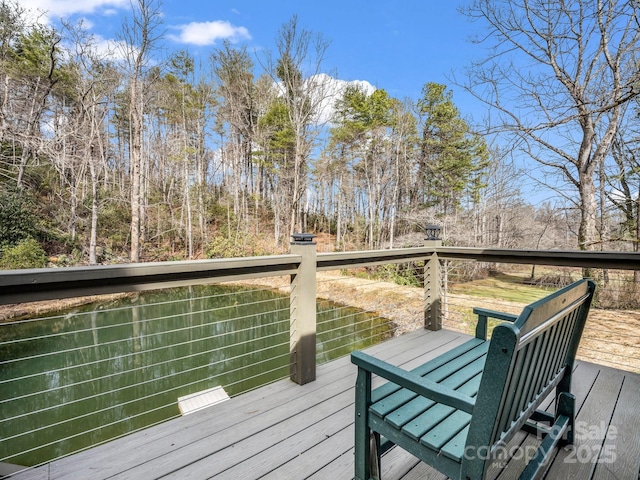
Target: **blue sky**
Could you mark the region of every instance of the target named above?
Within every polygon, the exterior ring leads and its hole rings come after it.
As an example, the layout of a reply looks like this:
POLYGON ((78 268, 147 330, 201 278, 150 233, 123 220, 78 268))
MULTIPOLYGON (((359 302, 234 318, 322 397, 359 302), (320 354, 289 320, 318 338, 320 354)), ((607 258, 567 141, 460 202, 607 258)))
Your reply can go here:
MULTIPOLYGON (((322 35, 331 42, 324 65, 327 73, 335 72, 341 80, 364 80, 398 98, 419 98, 421 87, 427 82, 445 83, 454 91, 454 100, 464 117, 472 116, 478 121, 482 116, 482 107, 469 96, 453 85, 450 79, 453 71, 460 77, 471 59, 483 57, 483 49, 468 42, 469 36, 479 28, 456 11, 462 1, 409 0, 403 1, 381 0, 275 0, 164 0, 161 8, 164 13, 165 47, 167 51, 186 49, 196 55, 205 57, 226 38, 257 53, 274 49, 274 40, 280 27, 296 14, 301 27, 322 35)), ((47 12, 43 18, 53 24, 60 18, 74 20, 83 19, 97 37, 107 40, 115 38, 130 7, 130 0, 17 0, 25 8, 47 12)))

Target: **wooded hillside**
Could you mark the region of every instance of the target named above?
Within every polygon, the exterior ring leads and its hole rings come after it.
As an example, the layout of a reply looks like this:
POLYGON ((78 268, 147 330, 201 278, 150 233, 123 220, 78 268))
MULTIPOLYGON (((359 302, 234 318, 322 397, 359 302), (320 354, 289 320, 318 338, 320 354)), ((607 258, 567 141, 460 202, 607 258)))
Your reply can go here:
MULTIPOLYGON (((325 60, 330 44, 321 34, 305 30, 295 16, 274 32, 276 50, 252 54, 245 46, 227 43, 211 49, 209 58, 196 58, 188 51, 175 51, 160 59, 163 32, 160 5, 154 1, 138 0, 117 41, 105 52, 81 26, 67 25, 60 29, 29 21, 17 2, 0 2, 0 205, 0 263, 3 268, 240 256, 286 251, 291 232, 323 233, 324 248, 337 250, 421 245, 424 224, 441 224, 446 244, 519 248, 577 248, 581 206, 573 186, 548 203, 532 202, 528 191, 520 191, 527 171, 512 162, 514 152, 495 136, 481 136, 481 125, 471 125, 457 107, 449 87, 425 79, 420 98, 392 98, 381 84, 372 92, 356 82, 338 82, 325 60)), ((597 198, 597 237, 589 248, 636 250, 638 235, 638 179, 635 105, 632 96, 612 148, 591 173, 597 198)))

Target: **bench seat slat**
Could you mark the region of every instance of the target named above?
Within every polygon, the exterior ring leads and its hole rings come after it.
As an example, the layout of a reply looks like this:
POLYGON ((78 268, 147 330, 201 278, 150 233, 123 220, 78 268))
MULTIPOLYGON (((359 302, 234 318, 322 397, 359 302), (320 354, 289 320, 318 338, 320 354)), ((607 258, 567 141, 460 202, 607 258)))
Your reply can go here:
POLYGON ((439 452, 442 447, 455 437, 460 432, 470 424, 471 415, 460 411, 455 411, 453 413, 444 419, 436 426, 420 438, 420 443, 439 452))
POLYGON ((454 408, 441 404, 436 404, 418 417, 404 426, 400 431, 417 442, 429 431, 434 428, 448 416, 456 410, 454 408))
MULTIPOLYGON (((417 394, 407 389, 401 389, 380 400, 370 407, 371 412, 379 417, 383 418, 388 414, 406 404, 418 396, 417 394)), ((432 380, 437 381, 432 378, 426 377, 432 380)))
POLYGON ((461 462, 463 457, 466 444, 466 440, 468 435, 469 429, 469 424, 463 429, 455 436, 442 447, 440 451, 441 454, 457 462, 461 462))
POLYGON ((395 427, 399 429, 414 418, 420 415, 435 405, 436 402, 430 399, 425 398, 421 396, 417 396, 406 404, 385 416, 385 421, 395 427))

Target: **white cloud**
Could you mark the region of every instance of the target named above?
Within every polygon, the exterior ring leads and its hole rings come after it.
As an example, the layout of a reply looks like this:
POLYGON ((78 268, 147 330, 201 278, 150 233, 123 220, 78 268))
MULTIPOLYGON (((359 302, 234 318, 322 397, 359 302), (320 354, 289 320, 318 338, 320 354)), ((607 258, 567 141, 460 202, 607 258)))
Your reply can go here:
POLYGON ((179 31, 179 35, 170 35, 170 38, 177 42, 201 46, 212 45, 218 40, 224 39, 228 39, 235 42, 243 39, 250 40, 251 36, 246 28, 235 26, 228 22, 217 20, 218 21, 200 22, 193 22, 175 27, 179 31))
MULTIPOLYGON (((319 90, 321 97, 319 103, 317 123, 327 123, 332 117, 335 110, 335 104, 342 96, 348 85, 356 85, 368 95, 371 95, 376 89, 372 84, 364 80, 357 80, 349 81, 337 79, 323 73, 311 77, 308 81, 316 87, 321 86, 319 90)), ((316 90, 312 86, 312 91, 316 90)))
MULTIPOLYGON (((82 47, 85 51, 90 52, 95 55, 97 59, 102 59, 117 63, 121 63, 127 60, 127 52, 129 52, 133 55, 137 55, 137 50, 126 43, 123 41, 105 38, 97 34, 91 34, 87 43, 83 44, 82 47), (131 52, 132 47, 135 51, 131 52)), ((70 52, 75 52, 76 46, 68 43, 67 47, 70 52)))
POLYGON ((99 56, 118 62, 124 61, 126 57, 125 53, 129 47, 123 41, 107 39, 95 34, 94 38, 95 42, 93 47, 99 56))
POLYGON ((129 0, 20 0, 20 6, 30 11, 32 15, 44 14, 45 18, 55 18, 66 17, 76 14, 84 14, 95 13, 102 9, 106 12, 113 11, 113 9, 129 8, 130 4, 129 0))
POLYGON ((93 22, 87 18, 83 18, 79 20, 83 28, 87 30, 90 30, 94 28, 94 22, 93 22))
MULTIPOLYGON (((330 124, 334 114, 336 106, 336 102, 341 99, 347 87, 351 85, 359 87, 368 96, 372 94, 376 89, 372 84, 365 80, 356 80, 350 81, 337 79, 325 73, 321 73, 310 76, 305 80, 304 87, 311 100, 315 114, 312 121, 317 125, 323 125, 330 124)), ((279 95, 285 95, 285 88, 282 82, 276 82, 274 85, 279 95)))

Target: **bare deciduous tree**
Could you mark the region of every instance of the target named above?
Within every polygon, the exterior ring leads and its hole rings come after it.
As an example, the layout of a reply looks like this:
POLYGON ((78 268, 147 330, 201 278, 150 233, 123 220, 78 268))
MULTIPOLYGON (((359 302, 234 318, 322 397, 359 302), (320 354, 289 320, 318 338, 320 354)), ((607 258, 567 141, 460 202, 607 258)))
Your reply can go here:
POLYGON ((131 187, 131 239, 130 258, 131 262, 138 262, 140 257, 140 249, 141 229, 144 223, 144 205, 142 177, 144 170, 142 148, 144 121, 144 74, 149 62, 149 56, 160 36, 159 28, 162 22, 162 16, 159 0, 130 0, 133 12, 131 21, 125 21, 120 36, 122 41, 121 45, 129 72, 129 152, 131 187))
POLYGON ((302 214, 302 200, 307 187, 308 162, 315 140, 319 134, 322 121, 319 117, 324 103, 331 94, 328 88, 329 77, 322 74, 322 66, 329 44, 322 36, 301 28, 295 15, 290 21, 282 26, 276 38, 278 58, 274 60, 269 54, 266 60, 266 69, 274 80, 280 86, 294 140, 292 164, 284 171, 286 183, 289 187, 283 197, 288 203, 288 221, 289 233, 303 229, 302 214))
POLYGON ((595 177, 598 167, 608 154, 623 114, 623 105, 640 93, 637 87, 638 75, 637 58, 640 36, 637 20, 639 6, 637 2, 622 0, 565 0, 561 1, 515 0, 496 2, 492 0, 474 0, 465 11, 472 18, 482 20, 488 27, 488 33, 481 41, 490 44, 488 57, 470 67, 466 89, 499 112, 499 120, 491 131, 512 134, 510 141, 526 155, 561 177, 578 191, 581 216, 578 238, 579 249, 593 249, 597 239, 597 193, 595 177))

